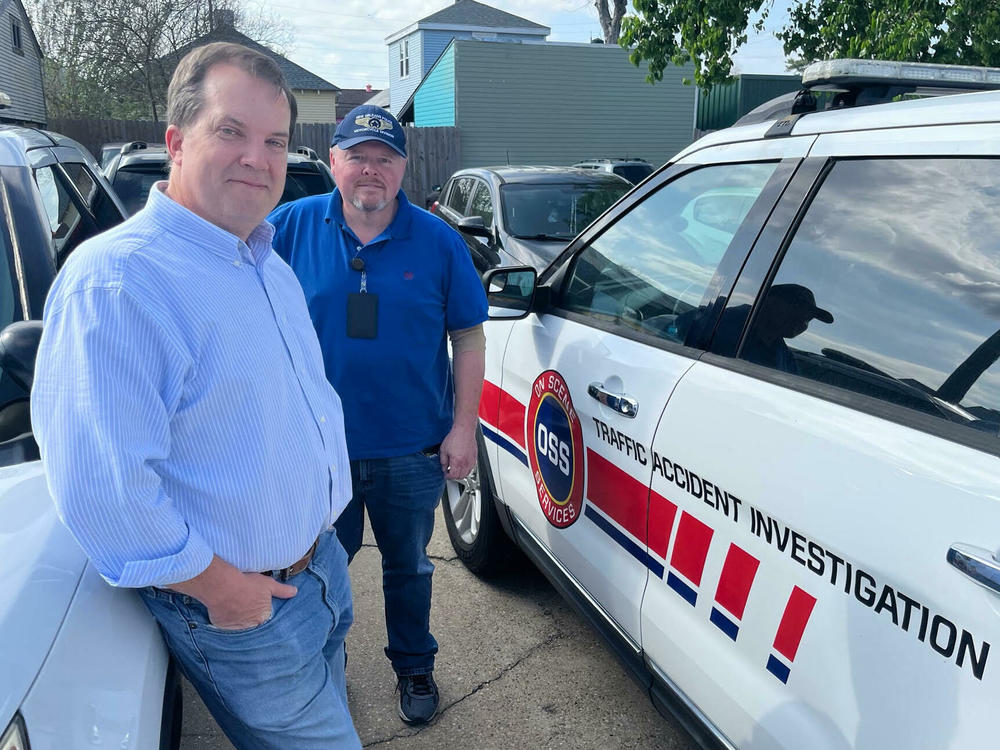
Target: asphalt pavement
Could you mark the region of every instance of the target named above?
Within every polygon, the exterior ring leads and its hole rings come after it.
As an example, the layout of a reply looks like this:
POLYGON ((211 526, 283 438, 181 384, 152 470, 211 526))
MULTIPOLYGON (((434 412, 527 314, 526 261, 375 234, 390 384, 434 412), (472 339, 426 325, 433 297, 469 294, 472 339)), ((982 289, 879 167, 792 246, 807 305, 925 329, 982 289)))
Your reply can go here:
MULTIPOLYGON (((683 733, 656 712, 645 693, 626 673, 599 637, 527 561, 488 583, 470 574, 453 553, 440 513, 429 551, 435 564, 432 627, 440 647, 434 675, 441 691, 440 712, 429 726, 410 728, 397 717, 394 674, 382 651, 385 641, 379 553, 370 535, 350 566, 355 599, 355 623, 348 637, 348 695, 352 715, 364 747, 409 750, 538 748, 686 750, 694 746, 683 733)), ((181 750, 229 750, 233 749, 189 685, 185 685, 184 725, 181 750)))

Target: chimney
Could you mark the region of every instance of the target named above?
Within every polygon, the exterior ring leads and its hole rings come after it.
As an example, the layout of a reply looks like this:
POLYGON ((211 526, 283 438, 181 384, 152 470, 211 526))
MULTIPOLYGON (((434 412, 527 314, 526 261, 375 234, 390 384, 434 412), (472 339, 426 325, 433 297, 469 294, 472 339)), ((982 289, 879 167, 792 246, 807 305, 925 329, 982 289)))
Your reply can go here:
POLYGON ((373 89, 371 84, 366 84, 365 89, 366 93, 371 93, 373 89))
POLYGON ((235 13, 231 8, 214 9, 212 23, 213 29, 234 28, 235 20, 235 13))

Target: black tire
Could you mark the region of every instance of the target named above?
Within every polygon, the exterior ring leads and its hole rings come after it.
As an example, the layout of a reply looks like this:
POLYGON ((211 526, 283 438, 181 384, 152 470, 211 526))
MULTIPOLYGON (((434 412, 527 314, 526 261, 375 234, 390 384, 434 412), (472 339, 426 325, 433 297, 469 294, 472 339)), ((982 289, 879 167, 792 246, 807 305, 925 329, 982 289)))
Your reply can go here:
POLYGON ((456 554, 469 570, 479 576, 487 576, 499 572, 507 567, 515 546, 504 530, 498 516, 490 474, 485 454, 482 436, 478 435, 478 452, 476 466, 466 479, 447 481, 441 502, 448 534, 456 554))

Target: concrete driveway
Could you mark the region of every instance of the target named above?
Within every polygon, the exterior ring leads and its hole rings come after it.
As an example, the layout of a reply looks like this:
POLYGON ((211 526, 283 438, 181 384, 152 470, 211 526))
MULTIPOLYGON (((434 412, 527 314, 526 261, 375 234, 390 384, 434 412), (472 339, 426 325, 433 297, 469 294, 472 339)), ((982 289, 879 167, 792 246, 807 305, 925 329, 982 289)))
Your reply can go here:
MULTIPOLYGON (((382 649, 385 643, 379 554, 370 535, 351 565, 355 599, 355 623, 348 637, 348 690, 352 714, 364 748, 406 748, 410 750, 453 748, 536 748, 685 750, 694 746, 685 735, 657 714, 643 691, 632 681, 596 635, 527 562, 499 578, 487 583, 470 574, 454 555, 441 515, 429 550, 435 563, 432 627, 440 646, 435 674, 441 693, 441 708, 434 722, 422 728, 407 727, 397 716, 394 675, 382 649)), ((232 748, 190 687, 186 684, 184 732, 180 750, 228 750, 232 748)))

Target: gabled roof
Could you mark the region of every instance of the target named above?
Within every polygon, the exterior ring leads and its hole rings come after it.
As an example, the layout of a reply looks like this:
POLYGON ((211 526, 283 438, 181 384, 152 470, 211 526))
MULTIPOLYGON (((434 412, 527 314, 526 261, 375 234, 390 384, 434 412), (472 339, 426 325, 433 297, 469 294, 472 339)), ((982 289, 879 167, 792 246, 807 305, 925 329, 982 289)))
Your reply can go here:
POLYGON ((367 102, 380 93, 380 90, 372 89, 340 89, 340 94, 337 99, 336 112, 336 116, 338 121, 342 119, 349 112, 356 107, 367 102))
POLYGON ((542 25, 473 0, 457 0, 453 4, 419 20, 418 24, 427 23, 502 28, 525 28, 538 30, 543 29, 548 32, 549 28, 542 25))
POLYGON ((213 42, 230 42, 243 45, 269 56, 276 62, 284 75, 291 90, 340 91, 338 87, 321 78, 270 49, 256 42, 228 25, 220 25, 216 29, 186 45, 163 59, 164 63, 169 64, 172 69, 181 58, 193 48, 213 42))

